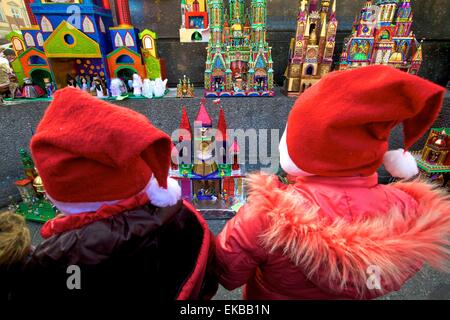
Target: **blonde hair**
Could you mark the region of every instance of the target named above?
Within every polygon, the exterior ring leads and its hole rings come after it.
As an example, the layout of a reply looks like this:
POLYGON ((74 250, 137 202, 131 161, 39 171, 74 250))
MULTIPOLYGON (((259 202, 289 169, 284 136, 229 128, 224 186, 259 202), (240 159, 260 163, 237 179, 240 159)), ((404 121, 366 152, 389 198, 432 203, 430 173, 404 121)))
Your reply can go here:
POLYGON ((7 266, 22 261, 29 252, 31 245, 31 239, 30 232, 23 217, 19 215, 9 212, 0 213, 0 266, 7 266))

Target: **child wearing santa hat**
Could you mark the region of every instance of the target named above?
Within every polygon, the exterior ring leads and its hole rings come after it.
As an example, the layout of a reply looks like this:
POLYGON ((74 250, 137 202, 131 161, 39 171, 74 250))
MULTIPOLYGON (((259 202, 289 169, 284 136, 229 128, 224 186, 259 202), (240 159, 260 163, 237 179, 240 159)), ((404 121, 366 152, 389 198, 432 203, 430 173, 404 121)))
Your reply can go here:
POLYGON ((172 143, 169 136, 153 126, 146 117, 126 108, 111 105, 75 88, 66 88, 55 92, 54 100, 48 108, 31 141, 31 150, 38 171, 42 179, 47 195, 63 214, 44 225, 40 233, 46 240, 37 247, 25 267, 23 294, 35 301, 40 298, 50 301, 56 299, 77 298, 88 301, 158 300, 179 299, 206 299, 214 296, 217 284, 207 271, 213 252, 213 237, 204 219, 191 205, 180 200, 181 192, 177 182, 168 177, 171 160, 172 143))
POLYGON ((439 114, 445 90, 430 82, 386 66, 373 66, 349 71, 332 73, 301 95, 292 109, 279 147, 282 168, 293 178, 293 184, 283 185, 276 176, 254 175, 249 180, 250 193, 248 202, 226 226, 215 242, 219 280, 229 291, 245 284, 244 297, 250 299, 362 299, 378 297, 398 289, 426 263, 438 269, 449 268, 450 204, 448 194, 420 180, 402 181, 389 185, 379 185, 377 171, 383 162, 392 175, 399 178, 411 178, 419 173, 413 156, 404 150, 388 151, 388 141, 391 130, 399 124, 403 124, 405 149, 410 148, 427 130, 439 114))

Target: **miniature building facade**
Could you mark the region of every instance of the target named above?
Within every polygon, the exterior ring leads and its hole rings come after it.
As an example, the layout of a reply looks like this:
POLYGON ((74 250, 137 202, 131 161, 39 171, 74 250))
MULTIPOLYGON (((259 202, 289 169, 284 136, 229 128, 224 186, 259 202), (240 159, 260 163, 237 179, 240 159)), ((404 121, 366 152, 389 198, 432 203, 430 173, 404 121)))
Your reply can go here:
POLYGON ((413 74, 418 74, 423 60, 422 53, 422 44, 417 41, 412 30, 413 15, 410 0, 377 0, 375 1, 367 1, 360 13, 354 21, 352 33, 344 42, 344 46, 339 67, 342 70, 375 64, 381 64, 388 65, 413 74))
POLYGON ((180 126, 180 137, 174 144, 181 144, 176 150, 178 157, 179 163, 172 166, 171 176, 180 182, 183 198, 194 203, 198 209, 228 210, 234 206, 240 204, 244 201, 244 167, 237 161, 240 151, 237 140, 230 142, 227 136, 227 126, 223 109, 220 110, 217 131, 213 129, 212 120, 202 102, 196 117, 194 128, 191 127, 185 107, 183 108, 180 126), (220 159, 212 156, 215 149, 219 150, 220 159))
POLYGON ((11 204, 10 209, 18 214, 22 215, 28 220, 40 222, 44 222, 54 218, 56 215, 56 209, 46 196, 44 186, 41 178, 38 174, 34 166, 34 163, 30 155, 23 149, 20 149, 20 155, 24 172, 26 178, 16 181, 16 186, 22 199, 22 202, 18 204, 11 204))
POLYGON ((336 32, 338 24, 336 17, 336 0, 330 5, 331 1, 327 0, 322 0, 320 8, 318 8, 317 1, 302 0, 297 20, 296 36, 291 41, 288 65, 286 72, 286 79, 284 85, 284 94, 295 96, 300 94, 320 80, 323 76, 331 71, 333 60, 333 55, 336 42, 336 32))
POLYGON ((189 78, 186 77, 186 75, 184 75, 182 80, 181 78, 177 86, 177 97, 180 98, 193 98, 194 96, 194 86, 191 82, 189 78))
POLYGON ((37 84, 43 86, 43 78, 50 78, 58 89, 67 86, 67 78, 85 77, 91 79, 95 77, 99 77, 109 84, 109 80, 116 77, 128 81, 135 72, 144 78, 148 77, 153 79, 161 76, 164 71, 164 62, 158 58, 155 41, 157 37, 152 31, 144 30, 140 35, 137 29, 132 26, 128 0, 115 0, 116 13, 119 26, 114 26, 112 13, 109 0, 25 0, 26 7, 32 26, 28 28, 22 28, 23 40, 25 47, 17 58, 22 68, 23 77, 30 78, 37 84), (151 43, 143 37, 147 35, 152 38, 151 43))
POLYGON ((205 97, 273 96, 273 71, 272 49, 266 41, 267 17, 267 5, 266 0, 251 0, 250 12, 245 10, 245 0, 229 0, 229 12, 225 9, 223 0, 208 0, 211 38, 208 45, 205 75, 205 97))
POLYGON ((436 128, 431 130, 430 134, 424 147, 421 152, 414 152, 413 154, 421 171, 421 175, 442 186, 447 187, 450 191, 450 128, 436 128))
POLYGON ((208 42, 210 38, 209 25, 207 7, 207 0, 181 0, 181 20, 182 22, 180 30, 180 42, 208 42))

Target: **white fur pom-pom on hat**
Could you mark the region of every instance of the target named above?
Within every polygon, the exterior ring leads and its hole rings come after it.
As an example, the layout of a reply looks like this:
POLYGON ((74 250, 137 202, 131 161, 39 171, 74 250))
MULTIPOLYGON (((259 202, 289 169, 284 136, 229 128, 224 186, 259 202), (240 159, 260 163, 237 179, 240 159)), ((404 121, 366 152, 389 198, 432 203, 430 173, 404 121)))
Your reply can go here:
POLYGON ((387 171, 395 178, 408 179, 413 177, 419 173, 416 161, 410 152, 408 152, 403 149, 399 149, 397 150, 389 151, 384 155, 384 159, 383 163, 387 171))
POLYGON ((146 190, 147 195, 150 201, 154 206, 161 207, 166 207, 175 205, 181 198, 181 189, 177 181, 171 178, 167 178, 167 189, 160 187, 156 179, 153 176, 149 185, 146 190))

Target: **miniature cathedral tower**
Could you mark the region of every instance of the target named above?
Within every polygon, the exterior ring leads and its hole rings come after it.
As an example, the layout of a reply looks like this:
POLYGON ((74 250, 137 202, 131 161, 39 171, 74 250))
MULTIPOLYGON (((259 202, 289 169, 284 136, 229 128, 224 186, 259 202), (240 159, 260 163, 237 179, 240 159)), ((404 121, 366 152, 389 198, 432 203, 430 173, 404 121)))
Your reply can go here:
POLYGON ((326 74, 331 71, 333 56, 336 40, 336 33, 338 22, 336 18, 336 0, 333 0, 332 5, 330 0, 322 0, 321 5, 319 9, 316 1, 301 0, 299 12, 297 19, 296 37, 291 40, 289 55, 288 67, 285 74, 286 78, 284 86, 284 94, 295 96, 300 94, 320 80, 326 74))
POLYGON ((417 41, 412 30, 413 15, 410 0, 376 0, 374 1, 367 1, 354 22, 352 33, 345 40, 339 68, 341 70, 360 67, 375 64, 389 65, 400 70, 414 74, 418 73, 422 60, 422 47, 417 41))

